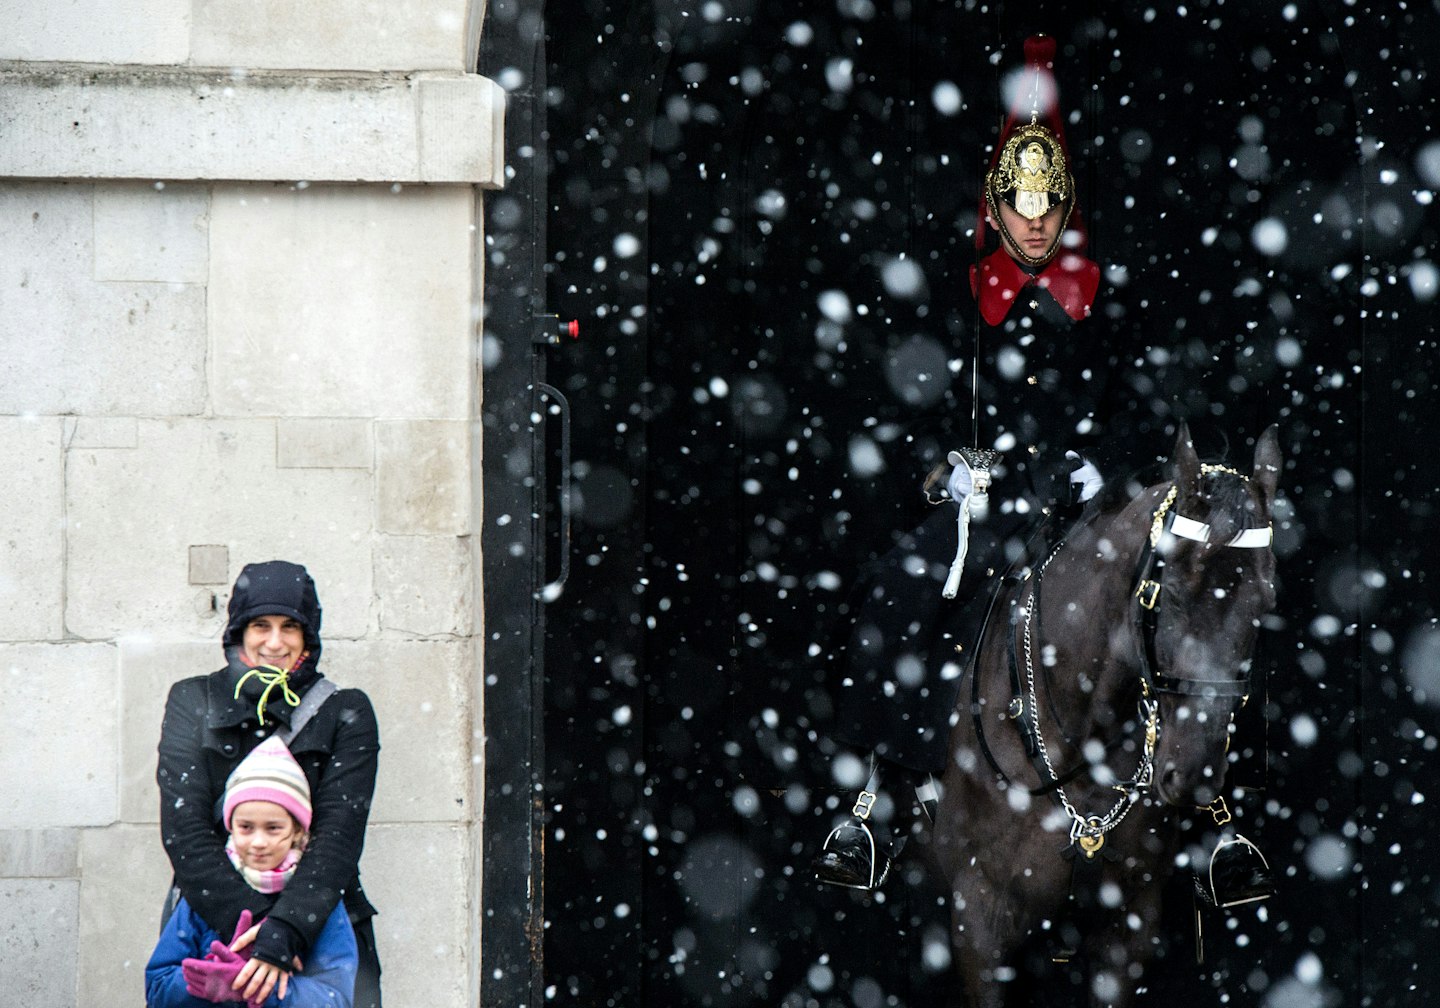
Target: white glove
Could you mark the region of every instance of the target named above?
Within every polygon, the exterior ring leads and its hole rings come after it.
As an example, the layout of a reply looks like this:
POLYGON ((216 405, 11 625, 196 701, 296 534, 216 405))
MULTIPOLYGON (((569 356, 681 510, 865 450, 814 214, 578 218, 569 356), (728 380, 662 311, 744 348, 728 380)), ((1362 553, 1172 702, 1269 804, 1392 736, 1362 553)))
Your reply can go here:
POLYGON ((1104 481, 1097 467, 1091 462, 1072 450, 1065 453, 1066 459, 1072 462, 1073 466, 1069 476, 1070 484, 1079 488, 1077 498, 1080 503, 1088 502, 1102 489, 1104 481))
POLYGON ((953 468, 947 480, 947 491, 952 500, 962 502, 973 492, 974 486, 973 476, 969 466, 964 462, 963 458, 958 458, 958 453, 952 452, 957 458, 951 460, 953 468))
POLYGON ((957 517, 957 549, 942 590, 942 596, 950 600, 956 597, 966 554, 968 549, 968 535, 971 512, 971 496, 974 490, 974 477, 969 465, 959 453, 952 451, 947 457, 953 468, 947 480, 947 490, 950 496, 959 506, 957 517))

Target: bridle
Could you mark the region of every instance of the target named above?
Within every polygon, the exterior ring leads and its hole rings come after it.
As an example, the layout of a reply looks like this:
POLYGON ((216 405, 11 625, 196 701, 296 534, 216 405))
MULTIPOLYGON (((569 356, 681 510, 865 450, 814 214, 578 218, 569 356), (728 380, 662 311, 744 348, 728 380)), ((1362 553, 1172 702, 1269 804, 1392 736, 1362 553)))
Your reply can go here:
MULTIPOLYGON (((1172 676, 1162 671, 1155 644, 1165 563, 1164 555, 1158 548, 1165 534, 1205 544, 1211 544, 1211 526, 1179 514, 1174 508, 1179 486, 1173 485, 1152 515, 1150 533, 1138 559, 1133 596, 1135 601, 1132 616, 1141 650, 1140 661, 1142 688, 1146 698, 1158 693, 1239 698, 1249 693, 1248 680, 1222 679, 1191 679, 1172 676)), ((1273 541, 1273 528, 1268 524, 1262 527, 1242 529, 1222 545, 1230 548, 1268 549, 1273 541)), ((1201 465, 1201 475, 1224 473, 1248 482, 1248 478, 1229 466, 1201 465)))
MULTIPOLYGON (((1015 634, 1011 634, 1011 674, 1012 694, 1009 715, 1021 732, 1032 761, 1044 784, 1031 794, 1052 791, 1071 822, 1070 838, 1088 858, 1093 858, 1104 843, 1106 834, 1121 823, 1130 809, 1153 783, 1155 753, 1160 733, 1159 700, 1160 694, 1240 698, 1249 693, 1248 679, 1192 679, 1170 675, 1161 669, 1155 643, 1162 592, 1165 559, 1158 547, 1166 533, 1204 544, 1212 543, 1210 526, 1179 514, 1174 505, 1178 497, 1178 484, 1173 484, 1151 516, 1150 531, 1138 559, 1132 594, 1132 621, 1139 650, 1141 697, 1139 704, 1144 727, 1144 740, 1137 769, 1131 779, 1112 785, 1122 794, 1104 815, 1084 815, 1070 802, 1063 785, 1078 775, 1084 763, 1061 776, 1051 762, 1040 727, 1033 652, 1032 624, 1044 571, 1065 545, 1062 539, 1035 570, 1032 587, 1019 615, 1023 637, 1024 690, 1014 646, 1015 634)), ((1221 545, 1231 548, 1262 549, 1272 546, 1273 528, 1269 526, 1243 529, 1221 545)), ((1228 473, 1248 482, 1247 477, 1232 468, 1218 465, 1202 465, 1200 474, 1228 473)), ((982 737, 981 747, 990 763, 1004 777, 982 737)))

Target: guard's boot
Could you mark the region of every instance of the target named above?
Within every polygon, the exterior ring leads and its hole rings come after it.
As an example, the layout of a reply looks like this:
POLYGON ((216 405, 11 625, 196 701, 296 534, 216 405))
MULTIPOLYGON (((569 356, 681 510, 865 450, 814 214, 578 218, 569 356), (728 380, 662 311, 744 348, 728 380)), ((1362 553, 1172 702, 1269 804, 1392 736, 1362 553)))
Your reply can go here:
POLYGON ((818 880, 824 883, 868 891, 880 887, 888 875, 893 853, 889 846, 877 843, 869 822, 870 812, 878 796, 870 790, 862 790, 856 800, 851 817, 831 830, 812 866, 818 880))
POLYGON ((887 877, 891 866, 903 850, 910 836, 922 828, 921 816, 927 822, 934 822, 939 800, 939 787, 933 776, 926 773, 920 783, 915 783, 917 772, 877 759, 870 779, 857 798, 849 818, 830 832, 812 866, 820 882, 870 891, 879 888, 887 877), (869 816, 878 799, 882 771, 885 778, 899 783, 898 791, 907 798, 898 804, 897 815, 891 825, 895 835, 887 841, 877 838, 869 816))
POLYGON ((933 775, 926 773, 922 782, 914 787, 915 803, 916 807, 923 813, 926 823, 933 824, 937 817, 940 794, 939 783, 933 775))

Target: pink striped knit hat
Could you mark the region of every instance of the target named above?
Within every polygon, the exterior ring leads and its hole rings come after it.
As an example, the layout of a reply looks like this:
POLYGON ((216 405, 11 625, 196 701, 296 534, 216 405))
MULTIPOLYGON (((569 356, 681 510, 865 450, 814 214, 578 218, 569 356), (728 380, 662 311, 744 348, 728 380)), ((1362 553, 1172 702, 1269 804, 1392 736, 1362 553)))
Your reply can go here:
POLYGON ((313 816, 309 784, 301 767, 281 740, 272 734, 240 762, 227 781, 223 807, 223 817, 226 830, 230 831, 232 814, 237 805, 247 801, 269 801, 281 806, 295 818, 303 830, 309 830, 313 816))

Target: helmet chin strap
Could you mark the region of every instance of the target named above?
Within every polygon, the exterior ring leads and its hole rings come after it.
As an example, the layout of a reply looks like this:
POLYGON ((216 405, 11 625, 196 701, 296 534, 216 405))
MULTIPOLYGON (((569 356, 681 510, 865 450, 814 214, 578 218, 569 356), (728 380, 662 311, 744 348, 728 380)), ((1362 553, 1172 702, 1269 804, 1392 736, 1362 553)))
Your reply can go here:
POLYGON ((1054 260, 1061 247, 1064 230, 1060 231, 1043 256, 1039 257, 1033 257, 1029 255, 1020 247, 1002 221, 997 225, 1007 252, 1024 264, 1035 267, 1044 267, 1054 260))

